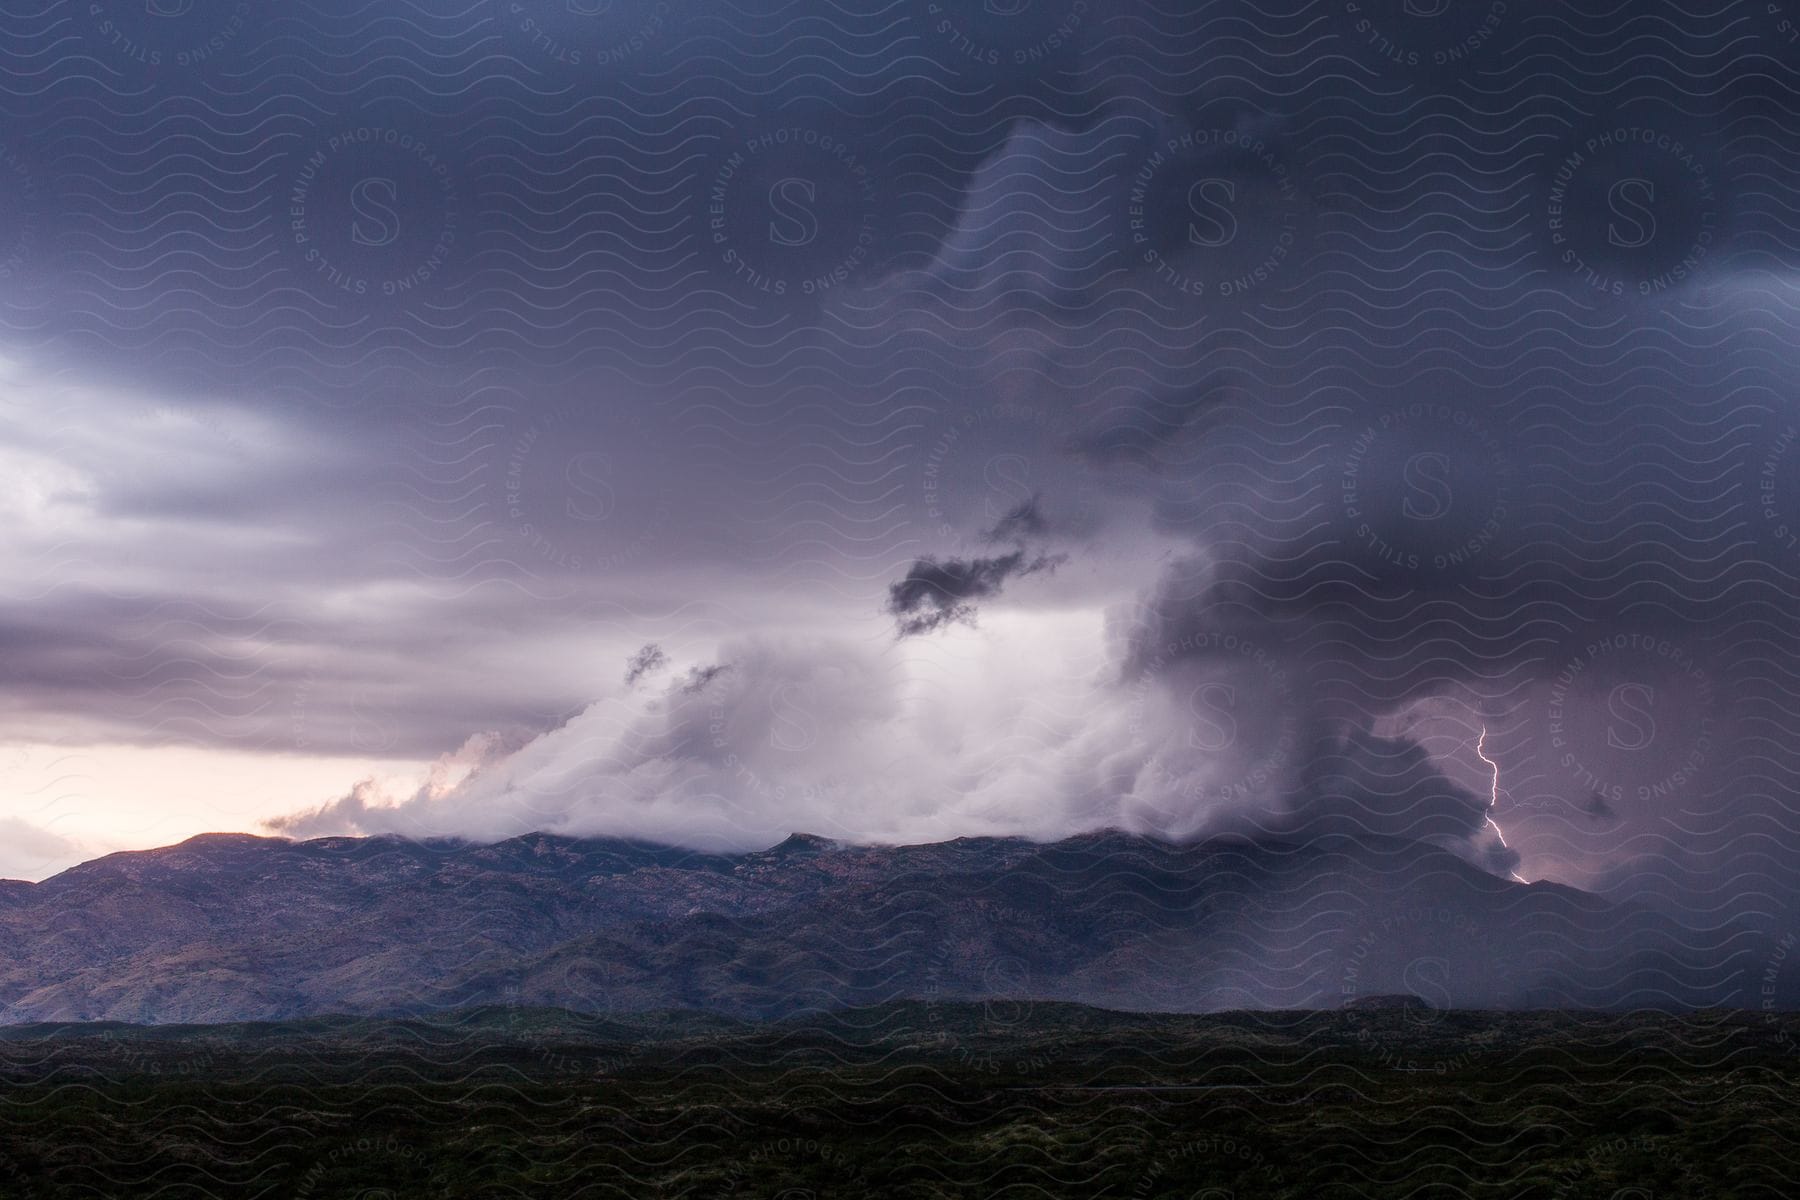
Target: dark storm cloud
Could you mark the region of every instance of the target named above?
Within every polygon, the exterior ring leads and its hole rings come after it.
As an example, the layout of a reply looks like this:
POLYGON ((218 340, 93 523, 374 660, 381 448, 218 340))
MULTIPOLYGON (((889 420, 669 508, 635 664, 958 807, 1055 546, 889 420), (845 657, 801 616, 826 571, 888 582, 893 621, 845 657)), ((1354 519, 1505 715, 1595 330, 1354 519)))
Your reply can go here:
POLYGON ((731 669, 731 663, 722 663, 691 668, 683 677, 680 686, 681 693, 688 696, 699 695, 714 681, 731 669))
POLYGON ((836 648, 722 658, 715 643, 754 629, 855 628, 881 605, 905 636, 938 630, 1064 562, 1095 568, 1078 605, 1115 610, 1115 686, 1142 689, 1143 713, 1094 712, 1059 790, 1058 826, 1117 818, 1113 792, 1151 797, 1142 827, 1194 834, 1226 810, 1258 827, 1353 829, 1447 840, 1502 873, 1472 739, 1491 727, 1507 825, 1548 860, 1607 862, 1628 839, 1679 821, 1719 847, 1793 825, 1786 633, 1797 578, 1785 494, 1758 483, 1793 413, 1791 69, 1773 57, 1766 4, 1726 6, 1716 21, 1597 3, 1238 5, 835 6, 615 4, 591 21, 549 5, 535 36, 501 3, 430 15, 347 3, 295 13, 201 0, 173 18, 76 13, 3 51, 23 78, 61 61, 54 85, 8 99, 19 243, 0 242, 7 322, 23 345, 6 432, 19 600, 0 606, 5 709, 24 724, 126 738, 431 757, 488 728, 548 730, 528 753, 573 775, 609 727, 590 716, 581 748, 557 717, 632 685, 682 731, 670 761, 705 760, 702 711, 717 700, 756 728, 766 773, 665 802, 659 759, 595 768, 606 785, 627 777, 666 833, 785 772, 822 789, 879 761, 880 736, 815 772, 807 687, 881 725, 881 673, 836 648), (321 33, 353 11, 370 40, 350 46, 321 33), (118 395, 62 396, 102 371, 118 395), (1292 727, 1267 753, 1239 728, 1292 727))
MULTIPOLYGON (((397 610, 386 614, 396 627, 336 612, 298 597, 277 602, 263 596, 252 608, 234 597, 194 594, 107 596, 61 589, 55 606, 13 610, 0 625, 0 642, 8 646, 0 682, 8 723, 20 737, 48 739, 75 731, 84 739, 154 745, 181 743, 270 752, 417 758, 443 753, 446 729, 541 727, 555 709, 541 680, 491 679, 484 693, 467 686, 458 663, 432 662, 443 636, 415 622, 409 631, 397 610)), ((465 645, 477 646, 488 638, 473 626, 460 635, 465 645)), ((435 612, 437 606, 421 599, 417 610, 435 612)))
POLYGON ((1010 580, 1052 570, 1067 560, 1067 555, 1032 554, 1021 548, 1003 556, 956 559, 921 558, 911 566, 903 578, 890 585, 886 610, 895 617, 900 636, 907 637, 933 632, 955 623, 972 623, 976 613, 974 601, 998 596, 1010 580))
POLYGON ((624 679, 627 686, 632 686, 648 675, 667 667, 669 660, 667 654, 659 645, 652 643, 644 646, 634 654, 628 663, 624 679))
POLYGON ((1479 846, 1475 859, 1488 870, 1505 876, 1521 862, 1518 853, 1501 843, 1488 817, 1488 799, 1450 781, 1418 743, 1403 739, 1384 739, 1355 730, 1325 743, 1308 763, 1285 810, 1270 825, 1286 834, 1312 837, 1334 835, 1399 837, 1460 847, 1479 846))
POLYGON ((896 626, 902 638, 933 632, 953 624, 975 624, 978 600, 998 598, 1010 580, 1053 571, 1070 559, 1068 554, 1033 551, 1030 544, 1056 538, 1060 534, 1047 518, 1035 494, 1002 514, 992 527, 977 535, 981 543, 1007 543, 1016 547, 1010 554, 956 558, 924 557, 910 564, 902 578, 889 585, 885 611, 896 619, 896 626))
MULTIPOLYGON (((1745 521, 1744 435, 1778 405, 1775 376, 1753 366, 1749 394, 1720 382, 1721 341, 1695 351, 1697 329, 1721 326, 1697 308, 1729 296, 1730 246, 1768 248, 1778 223, 1735 196, 1719 146, 1726 126, 1756 113, 1699 110, 1629 77, 1594 29, 1568 28, 1551 6, 1470 7, 1443 22, 1409 21, 1400 6, 1371 6, 1341 48, 1352 70, 1308 79, 1305 93, 1276 103, 1217 85, 1172 96, 1121 88, 1130 102, 1080 131, 1017 132, 972 186, 964 221, 932 277, 984 302, 965 327, 989 344, 1051 328, 1045 305, 1098 325, 1118 311, 1201 310, 1224 327, 1198 336, 1213 356, 1204 382, 1146 373, 1083 410, 1080 444, 1118 487, 1150 498, 1159 530, 1201 551, 1162 581, 1127 645, 1124 679, 1177 671, 1223 637, 1258 646, 1307 684, 1294 704, 1313 728, 1297 773, 1306 779, 1386 718, 1441 700, 1471 742, 1490 718, 1509 753, 1502 789, 1613 805, 1637 792, 1637 829, 1729 795, 1736 811, 1711 826, 1718 839, 1751 809, 1718 745, 1744 731, 1717 686, 1736 671, 1742 692, 1767 691, 1782 667, 1746 665, 1740 647, 1772 638, 1766 615, 1784 606, 1793 580, 1745 521), (1507 121, 1491 123, 1459 88, 1475 55, 1503 78, 1507 44, 1550 24, 1589 76, 1508 96, 1507 121), (1085 216, 1110 196, 1135 252, 1114 274, 1082 270, 1085 216), (1565 710, 1633 711, 1634 696, 1657 709, 1640 730, 1596 728, 1598 751, 1572 751, 1565 710), (1188 241, 1249 250, 1221 275, 1188 241), (1250 196, 1223 225, 1215 200, 1250 196), (1573 100, 1591 113, 1573 124, 1559 110, 1573 100), (1238 330, 1247 304, 1266 317, 1238 330)), ((1783 322, 1748 322, 1729 338, 1744 365, 1783 362, 1783 322)), ((1368 818, 1360 792, 1315 788, 1292 798, 1310 817, 1368 818)), ((1101 394, 1115 365, 1098 361, 1045 378, 1040 394, 1101 394)), ((1496 870, 1509 865, 1476 806, 1457 801, 1453 821, 1496 870)), ((1707 73, 1703 46, 1678 49, 1676 69, 1707 73)))

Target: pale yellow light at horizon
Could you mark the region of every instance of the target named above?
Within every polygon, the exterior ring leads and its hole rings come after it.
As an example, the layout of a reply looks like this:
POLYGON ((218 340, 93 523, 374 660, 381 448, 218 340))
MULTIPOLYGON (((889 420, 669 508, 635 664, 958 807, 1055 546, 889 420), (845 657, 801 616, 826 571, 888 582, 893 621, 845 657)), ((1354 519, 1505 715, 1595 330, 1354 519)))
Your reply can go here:
POLYGON ((359 780, 375 777, 385 791, 399 792, 418 785, 428 763, 339 757, 307 757, 199 747, 110 745, 67 746, 22 743, 0 747, 0 878, 40 880, 76 864, 113 852, 169 845, 204 832, 242 832, 270 835, 261 822, 343 796, 359 780))

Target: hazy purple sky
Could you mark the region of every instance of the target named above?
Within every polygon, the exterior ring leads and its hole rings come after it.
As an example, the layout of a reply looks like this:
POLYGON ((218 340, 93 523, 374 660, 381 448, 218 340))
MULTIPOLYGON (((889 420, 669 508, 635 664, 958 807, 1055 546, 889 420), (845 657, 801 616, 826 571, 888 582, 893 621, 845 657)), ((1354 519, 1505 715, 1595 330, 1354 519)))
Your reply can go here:
POLYGON ((0 500, 6 505, 0 873, 36 878, 93 854, 222 829, 502 836, 535 828, 748 848, 798 829, 873 841, 1066 832, 1111 825, 1172 835, 1349 830, 1433 838, 1498 871, 1662 898, 1691 912, 1793 912, 1800 833, 1800 466, 1795 269, 1800 253, 1800 5, 1515 0, 1158 4, 1121 0, 676 4, 660 0, 249 3, 175 0, 92 6, 82 0, 0 13, 7 119, 0 131, 0 500))

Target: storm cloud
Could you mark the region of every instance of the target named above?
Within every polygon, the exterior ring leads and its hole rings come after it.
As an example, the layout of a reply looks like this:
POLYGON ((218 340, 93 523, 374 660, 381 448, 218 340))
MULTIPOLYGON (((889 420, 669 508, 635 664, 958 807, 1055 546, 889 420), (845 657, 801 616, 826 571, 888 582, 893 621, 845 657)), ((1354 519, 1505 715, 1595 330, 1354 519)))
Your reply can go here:
POLYGON ((954 622, 973 623, 976 611, 974 601, 999 595, 1008 581, 1055 569, 1067 556, 1041 554, 1031 556, 1022 548, 1002 556, 942 560, 928 557, 913 563, 903 578, 890 585, 886 610, 894 616, 901 636, 912 636, 931 632, 954 622))
MULTIPOLYGON (((367 46, 320 36, 353 6, 263 12, 202 0, 175 15, 21 31, 0 56, 55 85, 10 97, 0 159, 9 240, 0 245, 0 435, 9 595, 0 598, 0 708, 28 742, 383 759, 412 782, 358 781, 275 823, 291 835, 371 830, 491 837, 539 827, 744 847, 799 829, 872 840, 1121 827, 1173 836, 1350 834, 1434 840, 1493 871, 1606 888, 1686 911, 1794 916, 1794 704, 1800 415, 1794 400, 1798 77, 1779 51, 1783 17, 1758 0, 1687 15, 1588 2, 1322 7, 1031 4, 1018 13, 621 3, 532 36, 499 4, 434 16, 379 10, 367 46), (782 30, 771 48, 742 43, 750 27, 782 30)), ((35 831, 77 812, 16 813, 35 831)))

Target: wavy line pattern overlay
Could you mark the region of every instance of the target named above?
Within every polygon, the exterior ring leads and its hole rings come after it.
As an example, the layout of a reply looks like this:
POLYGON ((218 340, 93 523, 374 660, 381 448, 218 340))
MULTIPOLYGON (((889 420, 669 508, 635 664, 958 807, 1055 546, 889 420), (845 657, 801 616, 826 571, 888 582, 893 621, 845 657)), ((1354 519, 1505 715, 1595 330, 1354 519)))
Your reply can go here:
POLYGON ((1670 1198, 1799 1194, 1800 671, 1800 0, 5 0, 0 5, 0 631, 0 1092, 0 1197, 905 1196, 1670 1198))

